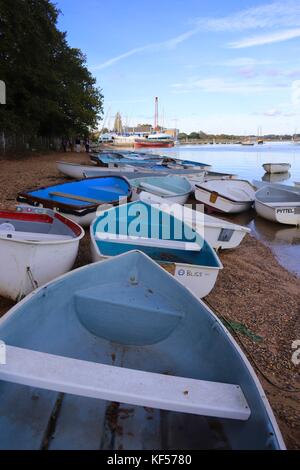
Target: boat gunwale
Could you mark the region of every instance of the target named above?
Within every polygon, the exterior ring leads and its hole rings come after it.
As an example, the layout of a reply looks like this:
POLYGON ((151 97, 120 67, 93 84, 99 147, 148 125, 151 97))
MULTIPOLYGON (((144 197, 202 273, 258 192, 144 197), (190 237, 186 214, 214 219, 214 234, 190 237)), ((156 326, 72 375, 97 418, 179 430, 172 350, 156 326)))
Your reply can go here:
MULTIPOLYGON (((42 241, 34 240, 25 240, 10 238, 2 238, 0 233, 0 241, 8 241, 12 243, 17 243, 19 244, 40 246, 51 245, 72 244, 70 243, 79 242, 85 235, 85 231, 79 224, 57 212, 54 212, 53 217, 53 221, 56 217, 62 223, 66 225, 73 231, 74 237, 69 239, 57 240, 46 240, 42 241)), ((5 211, 6 213, 11 212, 12 214, 16 211, 5 211)), ((4 211, 0 211, 0 221, 1 219, 1 212, 4 211)), ((32 212, 30 215, 33 216, 32 212)))

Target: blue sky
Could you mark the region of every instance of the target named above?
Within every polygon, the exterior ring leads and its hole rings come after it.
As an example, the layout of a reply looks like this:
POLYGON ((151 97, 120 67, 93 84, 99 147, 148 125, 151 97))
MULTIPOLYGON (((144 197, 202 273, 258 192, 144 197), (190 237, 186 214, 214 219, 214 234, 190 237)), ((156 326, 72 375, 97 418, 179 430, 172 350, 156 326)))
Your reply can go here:
POLYGON ((57 5, 62 11, 59 21, 59 28, 68 32, 68 41, 71 46, 80 48, 86 55, 89 67, 103 91, 105 103, 106 124, 112 123, 115 112, 120 111, 124 122, 131 126, 144 122, 153 122, 155 95, 160 98, 160 123, 170 127, 178 126, 182 131, 191 132, 192 130, 216 133, 256 133, 259 125, 264 133, 292 133, 296 130, 300 131, 300 0, 291 0, 279 2, 251 0, 136 0, 84 0, 57 0, 57 5))

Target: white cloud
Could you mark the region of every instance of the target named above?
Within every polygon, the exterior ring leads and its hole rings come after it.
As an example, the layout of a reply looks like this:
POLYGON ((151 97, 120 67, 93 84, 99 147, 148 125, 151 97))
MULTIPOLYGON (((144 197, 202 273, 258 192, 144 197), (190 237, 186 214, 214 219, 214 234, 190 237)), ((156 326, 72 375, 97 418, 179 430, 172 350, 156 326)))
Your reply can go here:
POLYGON ((104 69, 111 66, 120 61, 134 55, 145 52, 153 52, 158 51, 163 49, 167 50, 176 48, 180 44, 185 41, 199 32, 199 26, 186 32, 169 39, 165 41, 153 43, 140 47, 134 48, 122 54, 116 56, 100 64, 91 67, 92 70, 99 70, 104 69))
POLYGON ((300 3, 296 0, 292 1, 282 2, 274 2, 259 6, 241 10, 234 14, 219 18, 200 18, 196 20, 197 25, 201 25, 203 29, 216 32, 229 31, 229 32, 240 31, 255 29, 261 29, 277 27, 293 27, 300 26, 300 3))
POLYGON ((100 64, 91 67, 91 71, 92 69, 94 71, 104 69, 111 66, 120 61, 136 54, 148 50, 146 49, 150 50, 154 45, 149 45, 142 47, 134 48, 124 53, 114 57, 100 64))
POLYGON ((250 67, 262 65, 271 65, 275 63, 276 62, 272 60, 262 59, 257 59, 250 57, 239 57, 233 59, 225 60, 221 62, 217 63, 214 63, 214 65, 222 66, 235 67, 250 67))
POLYGON ((258 126, 262 127, 264 133, 276 133, 281 134, 288 133, 292 133, 295 126, 295 117, 293 116, 288 117, 283 115, 278 119, 272 119, 268 116, 250 114, 246 112, 234 113, 227 112, 209 113, 206 112, 205 115, 199 113, 199 116, 181 116, 178 122, 178 126, 182 132, 188 132, 197 131, 201 130, 208 133, 233 133, 241 135, 246 134, 256 134, 258 126))
POLYGON ((265 116, 272 117, 278 116, 282 114, 282 111, 276 108, 274 108, 269 110, 268 110, 263 113, 265 116))
POLYGON ((259 93, 279 90, 288 86, 284 84, 278 85, 269 85, 263 82, 246 82, 243 80, 227 80, 217 77, 211 77, 204 79, 195 79, 189 80, 183 83, 176 83, 171 85, 172 91, 175 93, 187 93, 196 91, 196 90, 208 93, 229 93, 240 94, 259 93))
POLYGON ((295 38, 300 37, 300 28, 295 29, 282 30, 262 35, 255 36, 241 39, 235 42, 229 43, 228 47, 237 49, 270 44, 271 44, 288 40, 295 38))
MULTIPOLYGON (((234 14, 218 18, 199 18, 193 21, 193 27, 189 30, 185 32, 161 42, 154 42, 140 47, 136 47, 113 57, 97 65, 90 67, 94 70, 101 70, 110 67, 119 62, 129 57, 145 52, 153 52, 163 50, 174 49, 180 44, 194 36, 204 31, 221 32, 235 32, 258 29, 277 28, 300 28, 300 2, 291 0, 285 3, 274 2, 257 7, 241 10, 234 14)), ((289 39, 300 36, 300 29, 293 29, 276 32, 262 36, 251 38, 246 38, 231 44, 229 47, 234 48, 249 47, 252 45, 260 45, 289 39)))
POLYGON ((291 91, 291 96, 292 104, 295 108, 299 108, 300 104, 300 80, 295 80, 297 81, 292 82, 291 91))

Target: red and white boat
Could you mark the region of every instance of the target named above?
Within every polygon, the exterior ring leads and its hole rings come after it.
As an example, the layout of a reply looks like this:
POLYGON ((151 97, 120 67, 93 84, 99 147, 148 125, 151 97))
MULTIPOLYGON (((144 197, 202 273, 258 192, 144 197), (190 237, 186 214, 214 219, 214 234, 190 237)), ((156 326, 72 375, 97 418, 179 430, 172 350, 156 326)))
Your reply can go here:
POLYGON ((16 211, 0 210, 0 295, 18 301, 36 288, 69 271, 72 267, 77 257, 79 242, 84 235, 84 230, 77 224, 58 213, 48 209, 19 206, 16 211))
POLYGON ((134 147, 137 148, 143 148, 147 147, 152 148, 167 148, 174 147, 175 143, 174 139, 169 135, 167 134, 161 133, 158 133, 154 134, 150 134, 148 137, 144 138, 136 138, 134 143, 134 147))

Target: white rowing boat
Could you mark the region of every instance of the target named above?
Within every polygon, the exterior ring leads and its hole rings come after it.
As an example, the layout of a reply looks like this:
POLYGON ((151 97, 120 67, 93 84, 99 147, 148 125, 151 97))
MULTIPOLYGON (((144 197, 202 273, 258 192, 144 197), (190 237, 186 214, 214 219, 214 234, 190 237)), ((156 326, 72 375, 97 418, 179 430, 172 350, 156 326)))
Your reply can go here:
POLYGON ((263 164, 263 166, 264 170, 268 173, 283 173, 288 172, 291 167, 292 166, 288 163, 267 163, 263 164))
POLYGON ((226 221, 194 210, 189 207, 171 203, 171 204, 159 197, 156 197, 146 192, 142 192, 140 195, 140 200, 144 202, 149 203, 158 207, 164 212, 171 214, 172 213, 176 219, 182 220, 188 225, 193 228, 215 249, 233 249, 240 245, 246 234, 252 232, 249 228, 226 221))
MULTIPOLYGON (((124 171, 121 167, 119 168, 108 168, 95 165, 85 165, 73 163, 58 161, 57 164, 57 168, 63 175, 79 180, 85 178, 85 175, 92 171, 92 177, 111 175, 115 174, 116 175, 120 175, 124 173, 124 171)), ((128 168, 126 168, 126 173, 134 173, 139 171, 132 166, 131 168, 128 164, 128 168)))
POLYGON ((257 191, 255 198, 255 209, 260 216, 271 221, 289 225, 300 225, 300 194, 287 190, 271 186, 267 186, 257 191))
POLYGON ((195 185, 195 198, 200 202, 204 204, 210 209, 227 213, 239 213, 250 209, 254 201, 255 195, 254 187, 247 181, 243 180, 231 179, 233 180, 214 180, 195 185))
POLYGON ((85 235, 82 228, 70 220, 50 210, 19 206, 16 211, 0 211, 0 257, 1 261, 0 274, 0 295, 14 300, 19 300, 37 287, 42 285, 67 272, 71 269, 75 261, 78 251, 80 239, 85 235))

